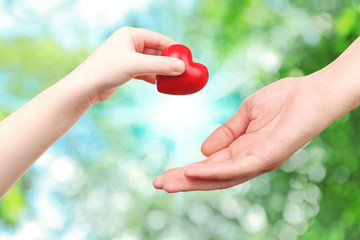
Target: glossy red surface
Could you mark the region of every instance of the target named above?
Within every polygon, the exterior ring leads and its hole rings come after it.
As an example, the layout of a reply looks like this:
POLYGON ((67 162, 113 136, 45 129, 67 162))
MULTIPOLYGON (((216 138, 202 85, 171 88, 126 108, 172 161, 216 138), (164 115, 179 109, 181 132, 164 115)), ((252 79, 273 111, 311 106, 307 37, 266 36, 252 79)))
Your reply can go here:
POLYGON ((162 93, 176 95, 183 95, 192 94, 197 92, 201 90, 206 84, 209 76, 207 68, 202 64, 193 62, 192 58, 192 54, 190 50, 185 46, 180 44, 176 44, 167 48, 162 52, 161 56, 166 56, 178 58, 185 62, 185 71, 182 75, 178 76, 164 76, 158 75, 156 76, 157 80, 156 83, 158 91, 162 93))

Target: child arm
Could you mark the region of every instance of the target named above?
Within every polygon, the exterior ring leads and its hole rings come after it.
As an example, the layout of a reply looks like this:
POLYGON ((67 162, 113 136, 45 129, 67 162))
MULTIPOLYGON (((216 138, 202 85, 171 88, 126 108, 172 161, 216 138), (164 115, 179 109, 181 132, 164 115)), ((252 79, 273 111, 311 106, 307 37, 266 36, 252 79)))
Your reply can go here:
POLYGON ((68 75, 38 95, 16 111, 0 122, 0 199, 11 187, 44 152, 79 120, 82 115, 95 103, 108 99, 116 90, 120 86, 133 78, 143 79, 150 82, 154 82, 155 74, 170 75, 179 75, 184 71, 185 67, 183 62, 177 59, 157 56, 167 47, 176 42, 162 35, 148 30, 124 27, 117 31, 89 56, 84 62, 68 75))

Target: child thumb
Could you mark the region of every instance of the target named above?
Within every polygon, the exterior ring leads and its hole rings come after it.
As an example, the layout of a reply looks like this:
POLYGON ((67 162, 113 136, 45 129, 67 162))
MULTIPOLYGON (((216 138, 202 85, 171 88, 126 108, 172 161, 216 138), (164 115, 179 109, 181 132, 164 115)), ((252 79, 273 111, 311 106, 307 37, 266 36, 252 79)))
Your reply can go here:
POLYGON ((155 74, 169 76, 174 76, 181 75, 185 70, 185 63, 181 60, 176 58, 161 56, 146 55, 142 54, 135 59, 135 66, 132 72, 134 76, 140 75, 151 74, 155 74))

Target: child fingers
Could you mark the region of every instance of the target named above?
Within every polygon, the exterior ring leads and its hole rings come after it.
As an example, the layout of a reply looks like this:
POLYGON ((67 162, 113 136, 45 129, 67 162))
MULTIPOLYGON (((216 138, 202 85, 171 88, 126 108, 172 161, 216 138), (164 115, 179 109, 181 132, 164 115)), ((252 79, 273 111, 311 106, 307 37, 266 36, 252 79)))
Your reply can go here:
POLYGON ((156 49, 163 50, 169 46, 177 43, 176 41, 159 33, 154 32, 150 30, 145 29, 133 28, 128 28, 131 32, 133 40, 134 40, 135 46, 139 43, 141 45, 145 48, 151 48, 156 49))
POLYGON ((176 58, 160 56, 156 56, 141 54, 136 54, 132 66, 129 66, 129 70, 131 75, 136 76, 140 75, 155 74, 170 76, 176 76, 181 74, 185 71, 185 66, 184 62, 176 58))
POLYGON ((156 78, 154 74, 147 74, 149 75, 144 75, 136 76, 135 79, 142 80, 149 83, 154 84, 156 83, 156 78))
POLYGON ((154 55, 156 56, 161 55, 162 51, 158 49, 148 48, 144 48, 143 53, 144 54, 150 55, 154 55))

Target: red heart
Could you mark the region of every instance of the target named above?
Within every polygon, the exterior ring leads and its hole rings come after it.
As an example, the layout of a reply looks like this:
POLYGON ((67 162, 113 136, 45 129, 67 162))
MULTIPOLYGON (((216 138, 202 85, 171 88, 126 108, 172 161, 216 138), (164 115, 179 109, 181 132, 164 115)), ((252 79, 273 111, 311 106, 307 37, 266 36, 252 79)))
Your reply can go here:
POLYGON ((156 83, 158 91, 162 93, 176 95, 183 95, 192 94, 197 92, 201 90, 206 84, 209 76, 207 68, 202 64, 193 62, 192 58, 192 54, 190 50, 185 46, 180 44, 176 44, 168 47, 162 52, 161 56, 167 56, 177 58, 182 60, 185 64, 185 71, 182 75, 178 76, 166 76, 158 75, 156 76, 157 80, 156 83))

